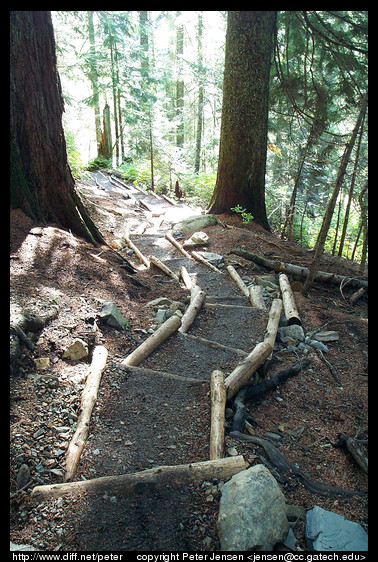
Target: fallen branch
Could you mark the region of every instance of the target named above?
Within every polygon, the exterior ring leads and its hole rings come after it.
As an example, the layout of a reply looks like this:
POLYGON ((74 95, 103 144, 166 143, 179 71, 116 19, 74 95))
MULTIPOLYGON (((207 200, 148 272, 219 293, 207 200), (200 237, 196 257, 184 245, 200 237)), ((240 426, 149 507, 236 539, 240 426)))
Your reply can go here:
POLYGON ((219 370, 214 370, 211 375, 210 388, 211 416, 210 441, 210 458, 211 460, 223 458, 224 454, 225 415, 226 393, 224 382, 224 373, 219 370))
POLYGON ((189 377, 185 377, 163 371, 146 368, 137 366, 127 365, 121 363, 117 363, 116 366, 122 370, 126 372, 131 373, 137 375, 146 375, 152 378, 162 378, 166 379, 173 380, 184 383, 188 383, 194 386, 198 386, 207 383, 208 385, 208 380, 204 379, 198 379, 189 377))
POLYGON ((279 283, 281 291, 284 311, 287 321, 287 325, 292 325, 294 324, 302 326, 302 323, 299 316, 294 297, 287 275, 282 272, 279 276, 279 283))
POLYGON ((264 341, 256 345, 250 354, 238 364, 236 368, 232 372, 225 380, 225 384, 227 393, 227 399, 232 398, 238 391, 241 387, 248 383, 249 380, 252 375, 265 360, 272 353, 273 349, 269 342, 264 341))
MULTIPOLYGON (((281 272, 301 278, 307 278, 309 272, 308 268, 282 262, 272 261, 260 256, 241 249, 233 249, 228 252, 242 257, 266 268, 277 272, 281 272)), ((315 276, 315 281, 335 284, 339 285, 343 282, 348 282, 351 286, 362 287, 368 290, 368 281, 366 280, 338 275, 326 272, 318 271, 315 276)))
POLYGON ((350 303, 352 306, 355 305, 358 300, 366 293, 366 289, 362 287, 350 296, 350 303))
POLYGON ((150 485, 159 485, 163 486, 172 483, 185 485, 189 483, 199 484, 206 480, 217 478, 223 480, 250 467, 249 463, 240 455, 234 457, 230 457, 174 466, 162 466, 133 473, 98 478, 67 483, 36 486, 32 491, 31 498, 39 502, 52 498, 56 498, 69 494, 79 494, 84 492, 90 494, 103 494, 107 492, 113 494, 127 494, 144 490, 148 492, 150 485))
POLYGON ((123 365, 132 365, 137 366, 147 357, 163 342, 176 332, 181 325, 181 319, 175 314, 167 320, 146 340, 120 363, 123 365))
POLYGON ((342 432, 339 432, 337 443, 332 444, 336 447, 341 447, 348 451, 354 460, 364 473, 368 475, 368 458, 362 449, 354 439, 348 436, 342 432))
POLYGON ((262 447, 267 455, 270 462, 273 466, 283 474, 290 473, 290 475, 299 478, 307 490, 312 493, 324 496, 332 496, 341 497, 345 499, 350 499, 354 496, 359 496, 363 498, 364 494, 357 492, 342 489, 311 479, 294 464, 289 461, 276 447, 267 440, 256 436, 248 435, 235 431, 230 433, 231 437, 237 438, 243 441, 250 442, 262 447))
POLYGON ((81 402, 77 424, 77 428, 69 445, 66 458, 66 471, 64 479, 65 482, 72 480, 76 472, 81 453, 83 449, 89 433, 89 424, 92 411, 97 399, 98 390, 102 374, 105 368, 108 354, 107 348, 100 346, 95 346, 93 353, 92 362, 88 373, 86 383, 82 395, 81 402))
POLYGON ((226 351, 230 351, 236 354, 245 357, 249 354, 247 352, 243 350, 218 343, 218 342, 201 337, 186 333, 181 334, 186 338, 190 338, 196 341, 198 341, 208 346, 209 347, 216 349, 221 349, 226 351))

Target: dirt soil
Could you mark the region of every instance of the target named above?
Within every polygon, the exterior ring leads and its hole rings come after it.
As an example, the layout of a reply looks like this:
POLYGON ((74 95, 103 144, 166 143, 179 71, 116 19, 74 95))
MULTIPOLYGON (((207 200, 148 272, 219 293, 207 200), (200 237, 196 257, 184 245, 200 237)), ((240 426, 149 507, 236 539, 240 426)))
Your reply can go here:
MULTIPOLYGON (((53 225, 35 224, 17 209, 10 215, 10 288, 11 318, 26 310, 43 316, 57 307, 58 313, 42 330, 30 335, 36 346, 33 352, 24 345, 10 378, 10 444, 11 541, 41 550, 217 550, 220 546, 216 526, 222 482, 213 481, 200 485, 152 487, 127 496, 64 497, 37 504, 29 498, 34 485, 62 482, 65 468, 65 454, 74 430, 92 348, 101 343, 110 353, 91 420, 90 434, 79 464, 75 480, 133 472, 162 465, 175 465, 209 459, 210 401, 208 382, 201 384, 129 374, 118 364, 150 335, 157 323, 152 308, 144 306, 151 300, 163 296, 187 306, 188 290, 154 267, 146 269, 135 256, 122 249, 121 255, 134 265, 138 272, 130 276, 117 253, 108 246, 96 247, 53 225), (131 329, 119 331, 101 322, 99 316, 103 301, 113 301, 128 321, 131 329), (61 358, 64 351, 77 337, 87 342, 89 358, 76 362, 61 358), (30 476, 22 481, 20 468, 27 464, 30 476), (48 367, 37 367, 37 358, 48 358, 48 367), (132 283, 136 278, 143 286, 132 283)), ((317 283, 306 298, 295 291, 296 304, 306 334, 318 328, 337 331, 340 339, 326 344, 329 350, 324 356, 339 377, 337 381, 330 368, 315 351, 306 354, 313 359, 311 366, 267 395, 259 403, 249 404, 249 421, 258 437, 270 432, 278 436, 279 451, 314 479, 345 489, 367 494, 367 477, 343 449, 333 446, 340 432, 360 440, 366 450, 368 437, 367 298, 363 297, 352 307, 348 301, 354 289, 317 283)), ((238 217, 221 215, 221 224, 205 228, 210 240, 209 250, 225 256, 226 263, 234 265, 243 278, 269 273, 230 252, 231 248, 242 248, 269 258, 307 266, 314 254, 277 237, 254 224, 243 225, 238 217)), ((216 350, 179 334, 162 344, 159 354, 154 353, 140 366, 208 380, 214 367, 229 373, 241 357, 231 351, 216 350)), ((249 352, 263 337, 268 313, 235 308, 222 310, 215 321, 216 308, 205 305, 189 333, 249 352), (231 325, 232 338, 226 334, 231 325)), ((128 226, 133 234, 141 233, 140 246, 148 249, 147 235, 152 223, 151 213, 124 199, 116 189, 110 192, 81 184, 90 211, 108 244, 121 237, 128 226)), ((310 509, 316 504, 361 524, 367 530, 367 496, 347 500, 310 494, 296 478, 288 476, 279 484, 287 502, 310 509)), ((233 449, 258 463, 266 461, 261 447, 226 436, 226 451, 233 449)), ((358 276, 356 263, 324 255, 320 269, 342 275, 358 276)), ((267 377, 299 359, 299 352, 282 349, 275 352, 267 377)), ((216 285, 206 269, 198 271, 198 283, 208 284, 209 302, 216 302, 216 285)), ((163 245, 160 253, 177 265, 183 256, 163 245)), ((165 224, 149 239, 155 242, 155 255, 165 224)), ((295 530, 299 547, 304 548, 300 521, 295 530)), ((232 294, 219 286, 222 303, 232 294)), ((243 305, 243 296, 236 290, 235 295, 243 305)), ((176 215, 185 209, 181 202, 176 215)))

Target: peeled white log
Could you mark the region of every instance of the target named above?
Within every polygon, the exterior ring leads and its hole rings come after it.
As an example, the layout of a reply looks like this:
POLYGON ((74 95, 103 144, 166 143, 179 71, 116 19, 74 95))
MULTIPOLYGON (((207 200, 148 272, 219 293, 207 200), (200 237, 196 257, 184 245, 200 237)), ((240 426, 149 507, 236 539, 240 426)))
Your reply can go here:
POLYGON ((241 387, 248 383, 249 379, 256 370, 266 359, 272 353, 273 349, 270 343, 265 341, 256 345, 250 354, 240 362, 232 372, 225 380, 225 385, 228 399, 232 398, 238 391, 241 387))
POLYGON ((273 350, 277 332, 280 318, 282 310, 282 299, 274 299, 272 302, 269 314, 267 326, 264 336, 264 341, 269 343, 273 350))
POLYGON ((227 269, 227 270, 230 275, 237 285, 238 287, 244 295, 248 298, 249 298, 249 291, 247 287, 233 266, 229 265, 228 264, 227 269))
POLYGON ((284 312, 289 325, 295 324, 302 325, 298 311, 296 305, 294 295, 289 282, 287 275, 283 273, 279 273, 279 282, 282 296, 284 312))
POLYGON ((179 282, 179 279, 177 275, 155 256, 150 255, 149 258, 151 263, 152 263, 161 270, 176 281, 179 282))
POLYGON ((162 343, 178 330, 181 325, 181 319, 175 314, 167 320, 146 340, 136 349, 121 362, 124 365, 132 365, 137 366, 157 348, 162 343))
POLYGON ((183 255, 189 259, 192 259, 191 255, 187 252, 179 242, 173 237, 171 233, 166 233, 165 236, 166 239, 180 251, 183 255))
POLYGON ((140 251, 130 239, 127 233, 123 236, 131 250, 133 250, 136 255, 144 265, 148 268, 150 268, 150 262, 146 256, 140 251))
POLYGON ((141 486, 153 483, 164 486, 169 482, 174 482, 181 485, 194 484, 200 484, 204 481, 214 478, 223 480, 243 470, 248 469, 250 465, 241 454, 237 456, 173 466, 161 466, 134 473, 103 477, 66 483, 36 486, 32 491, 32 499, 40 502, 51 498, 55 498, 70 494, 79 494, 84 492, 88 494, 103 494, 107 492, 113 494, 129 494, 140 489, 141 486))
POLYGON ((81 453, 83 449, 89 433, 89 424, 92 411, 97 399, 97 396, 102 374, 105 368, 108 354, 107 348, 101 346, 95 346, 93 353, 92 360, 87 377, 86 383, 82 395, 81 402, 77 424, 77 428, 69 445, 66 458, 66 471, 64 481, 72 480, 76 472, 81 453))
POLYGON ((264 298, 262 293, 262 289, 260 285, 252 285, 248 288, 249 290, 249 298, 252 306, 256 308, 262 309, 266 309, 264 298))
POLYGON ((193 290, 190 303, 181 319, 181 326, 178 330, 182 333, 187 332, 201 309, 205 301, 206 297, 206 292, 201 289, 197 286, 195 286, 194 289, 198 289, 194 292, 193 290))
POLYGON ((219 370, 214 370, 211 375, 210 388, 211 416, 210 441, 210 460, 224 458, 225 418, 226 391, 224 381, 224 373, 219 370))

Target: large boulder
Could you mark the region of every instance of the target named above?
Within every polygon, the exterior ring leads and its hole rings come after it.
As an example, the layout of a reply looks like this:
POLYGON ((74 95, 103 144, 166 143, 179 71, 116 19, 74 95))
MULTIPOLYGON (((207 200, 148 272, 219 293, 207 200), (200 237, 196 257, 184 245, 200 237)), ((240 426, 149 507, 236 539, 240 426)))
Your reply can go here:
POLYGON ((285 499, 275 479, 264 465, 256 465, 235 475, 223 486, 217 525, 222 550, 240 550, 271 551, 276 543, 285 540, 289 527, 286 515, 286 508, 285 499))
POLYGON ((333 512, 328 511, 318 506, 316 506, 307 512, 306 519, 306 538, 308 550, 321 551, 368 551, 368 535, 364 529, 357 523, 347 520, 342 516, 333 512))
POLYGON ((203 228, 217 224, 218 222, 215 216, 211 214, 207 214, 203 215, 197 215, 191 216, 177 223, 173 227, 173 231, 180 231, 184 233, 189 232, 196 230, 200 230, 203 228))

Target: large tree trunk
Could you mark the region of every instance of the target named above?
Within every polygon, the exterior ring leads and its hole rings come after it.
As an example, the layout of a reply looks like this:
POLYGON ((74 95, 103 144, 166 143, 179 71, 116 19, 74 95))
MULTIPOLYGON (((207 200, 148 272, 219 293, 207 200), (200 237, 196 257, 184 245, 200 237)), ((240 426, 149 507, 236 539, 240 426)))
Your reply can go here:
POLYGON ((57 70, 54 35, 50 11, 11 11, 10 16, 11 49, 10 54, 10 93, 11 191, 11 208, 20 208, 27 215, 36 220, 56 223, 91 241, 104 243, 104 240, 91 220, 74 188, 75 184, 68 164, 65 140, 62 124, 63 102, 59 76, 57 70))
POLYGON ((91 83, 93 94, 93 105, 95 113, 95 123, 97 146, 97 151, 101 141, 101 121, 99 97, 98 74, 96 60, 95 35, 93 17, 93 11, 87 11, 88 33, 90 45, 90 52, 89 65, 90 69, 89 78, 91 83))
POLYGON ((223 101, 219 158, 216 186, 210 204, 209 212, 214 213, 230 212, 230 208, 239 205, 254 216, 255 221, 266 229, 270 230, 265 207, 265 179, 267 140, 269 76, 276 18, 276 11, 230 11, 228 15, 223 92, 223 101))

